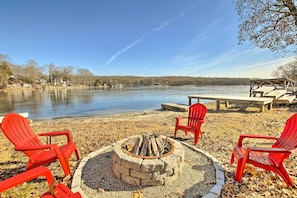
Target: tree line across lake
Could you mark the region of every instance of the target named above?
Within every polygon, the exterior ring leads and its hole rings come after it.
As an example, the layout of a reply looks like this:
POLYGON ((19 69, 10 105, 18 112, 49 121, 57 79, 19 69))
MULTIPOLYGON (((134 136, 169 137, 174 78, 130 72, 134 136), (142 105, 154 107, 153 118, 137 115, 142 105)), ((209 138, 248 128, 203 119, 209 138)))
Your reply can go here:
POLYGON ((251 79, 247 78, 224 78, 206 77, 202 77, 180 76, 166 76, 152 77, 130 76, 98 76, 97 75, 96 80, 98 80, 99 84, 106 83, 110 85, 118 85, 120 84, 124 86, 140 86, 163 85, 176 86, 193 85, 249 85, 251 79))
POLYGON ((87 69, 83 68, 77 68, 69 66, 57 66, 53 64, 39 66, 38 63, 33 60, 28 60, 25 65, 21 65, 13 64, 8 56, 0 54, 0 89, 4 89, 10 86, 40 87, 41 88, 47 86, 82 86, 98 87, 105 86, 109 87, 126 86, 140 86, 163 85, 175 86, 190 85, 245 85, 249 84, 250 78, 227 78, 203 77, 181 76, 108 76, 96 76, 87 69))

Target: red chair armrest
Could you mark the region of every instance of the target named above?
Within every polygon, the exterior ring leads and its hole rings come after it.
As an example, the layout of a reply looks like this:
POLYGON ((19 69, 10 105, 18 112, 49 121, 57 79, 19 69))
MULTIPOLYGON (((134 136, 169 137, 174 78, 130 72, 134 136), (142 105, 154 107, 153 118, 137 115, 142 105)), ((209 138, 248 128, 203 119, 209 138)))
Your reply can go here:
POLYGON ((72 140, 71 135, 69 130, 64 130, 60 131, 57 131, 45 132, 37 134, 39 136, 51 136, 49 137, 55 136, 59 136, 64 135, 67 137, 67 141, 68 143, 73 141, 72 140))
POLYGON ((178 116, 177 118, 176 116, 176 120, 179 120, 187 118, 187 117, 182 116, 178 116))
POLYGON ((176 126, 180 125, 181 121, 186 118, 188 117, 179 116, 177 117, 176 118, 176 126))
POLYGON ((51 188, 54 188, 55 181, 50 171, 47 167, 41 166, 38 167, 30 170, 29 170, 12 177, 0 182, 0 192, 2 192, 10 188, 11 188, 20 184, 41 176, 47 177, 46 178, 48 183, 51 188))
POLYGON ((262 139, 267 139, 278 140, 278 138, 273 136, 256 135, 254 135, 256 134, 241 134, 239 137, 238 141, 237 146, 240 146, 241 148, 243 140, 247 138, 262 139))
POLYGON ((54 136, 65 135, 70 134, 70 131, 68 130, 62 130, 61 131, 57 131, 45 132, 37 134, 40 136, 54 136))
POLYGON ((284 148, 266 148, 254 147, 250 147, 248 148, 252 151, 262 152, 271 153, 279 153, 290 154, 291 152, 291 151, 284 148))

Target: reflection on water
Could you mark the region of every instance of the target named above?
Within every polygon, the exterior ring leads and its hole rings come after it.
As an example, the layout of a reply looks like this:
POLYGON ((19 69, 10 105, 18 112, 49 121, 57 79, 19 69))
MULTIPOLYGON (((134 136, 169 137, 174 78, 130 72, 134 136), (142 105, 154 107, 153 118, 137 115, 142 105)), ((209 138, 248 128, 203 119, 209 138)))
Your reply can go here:
POLYGON ((0 92, 0 100, 1 104, 0 109, 0 114, 5 114, 8 112, 16 112, 20 113, 25 112, 29 112, 29 118, 35 120, 43 120, 64 117, 83 116, 109 114, 125 112, 138 111, 152 109, 158 109, 161 107, 161 103, 170 102, 187 104, 188 100, 187 96, 193 94, 218 94, 244 96, 249 96, 249 86, 205 86, 201 87, 193 86, 170 87, 158 86, 153 86, 149 87, 126 88, 120 89, 98 89, 94 90, 90 89, 85 90, 67 89, 43 90, 19 90, 4 92, 0 92))

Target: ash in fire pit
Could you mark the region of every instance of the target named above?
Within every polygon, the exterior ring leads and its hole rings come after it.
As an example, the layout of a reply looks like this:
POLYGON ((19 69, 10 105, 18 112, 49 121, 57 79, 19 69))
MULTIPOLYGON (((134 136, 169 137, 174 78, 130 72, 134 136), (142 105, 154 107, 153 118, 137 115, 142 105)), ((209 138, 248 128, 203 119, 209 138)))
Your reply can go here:
POLYGON ((131 153, 129 154, 138 157, 144 158, 148 157, 152 158, 156 157, 157 158, 161 158, 165 153, 165 155, 173 152, 172 144, 161 137, 152 133, 146 133, 148 134, 143 134, 136 138, 130 140, 125 143, 124 143, 122 148, 127 151, 131 153))
POLYGON ((158 136, 148 132, 147 134, 139 135, 126 138, 117 142, 114 147, 112 168, 114 173, 117 178, 129 184, 143 186, 149 186, 164 185, 172 182, 178 178, 181 173, 184 163, 184 154, 185 152, 183 146, 177 141, 162 135, 158 136))

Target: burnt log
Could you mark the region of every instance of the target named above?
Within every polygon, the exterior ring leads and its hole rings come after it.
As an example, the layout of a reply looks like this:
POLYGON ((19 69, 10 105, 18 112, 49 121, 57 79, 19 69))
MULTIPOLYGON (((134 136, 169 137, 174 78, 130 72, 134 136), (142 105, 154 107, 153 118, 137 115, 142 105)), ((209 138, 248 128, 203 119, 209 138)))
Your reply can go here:
POLYGON ((152 133, 146 133, 148 134, 143 134, 140 136, 132 140, 128 141, 124 147, 125 148, 130 152, 136 155, 141 156, 158 156, 162 157, 162 155, 170 151, 171 149, 171 145, 159 136, 152 133))

